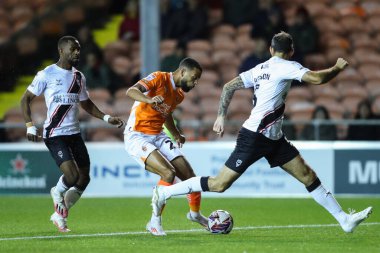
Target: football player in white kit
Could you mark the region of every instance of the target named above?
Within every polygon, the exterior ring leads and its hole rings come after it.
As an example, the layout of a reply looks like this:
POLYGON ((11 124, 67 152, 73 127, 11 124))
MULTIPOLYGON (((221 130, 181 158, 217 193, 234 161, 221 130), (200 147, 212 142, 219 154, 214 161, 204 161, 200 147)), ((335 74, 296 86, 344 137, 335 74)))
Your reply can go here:
POLYGON ((171 186, 156 186, 153 192, 152 205, 154 213, 159 213, 162 207, 171 196, 187 194, 191 192, 209 191, 214 192, 224 192, 243 174, 248 167, 264 156, 272 167, 278 166, 302 183, 317 203, 324 207, 339 223, 345 232, 352 232, 361 222, 367 218, 372 210, 372 206, 358 213, 345 213, 330 191, 324 187, 314 171, 307 165, 297 150, 285 137, 281 130, 286 99, 292 80, 297 80, 316 85, 327 83, 348 66, 348 63, 340 57, 332 68, 316 71, 312 71, 295 62, 290 60, 294 52, 292 36, 284 32, 273 35, 270 48, 271 58, 267 61, 243 73, 224 85, 220 100, 218 114, 212 130, 222 137, 224 130, 224 123, 228 107, 233 96, 235 90, 247 88, 254 90, 253 107, 250 116, 244 123, 238 135, 235 148, 227 161, 216 177, 195 177, 171 186))
POLYGON ((21 102, 21 106, 27 129, 27 137, 29 141, 37 142, 41 140, 38 130, 34 125, 31 116, 31 102, 37 96, 44 94, 47 108, 47 117, 44 124, 42 137, 52 156, 63 173, 56 186, 51 189, 51 195, 53 199, 55 211, 51 216, 50 220, 55 224, 60 232, 69 232, 67 225, 68 210, 76 203, 86 188, 90 181, 90 162, 88 152, 81 136, 78 117, 79 109, 79 105, 87 112, 93 116, 118 127, 122 127, 124 123, 119 117, 112 117, 101 112, 89 97, 86 87, 86 81, 84 75, 74 67, 79 63, 80 49, 80 45, 77 39, 71 36, 63 36, 58 42, 58 49, 60 57, 58 62, 47 67, 43 70, 38 72, 33 81, 29 86, 23 96, 21 102))

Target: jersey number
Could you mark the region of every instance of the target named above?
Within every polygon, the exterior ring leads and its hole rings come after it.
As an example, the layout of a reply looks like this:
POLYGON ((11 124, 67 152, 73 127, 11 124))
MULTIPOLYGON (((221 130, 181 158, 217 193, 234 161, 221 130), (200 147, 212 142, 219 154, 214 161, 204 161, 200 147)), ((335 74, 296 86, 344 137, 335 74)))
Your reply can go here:
POLYGON ((255 107, 257 103, 257 98, 255 94, 253 97, 253 107, 255 107))
POLYGON ((170 150, 173 150, 174 149, 174 145, 172 141, 168 140, 166 140, 165 143, 169 143, 170 147, 170 150))

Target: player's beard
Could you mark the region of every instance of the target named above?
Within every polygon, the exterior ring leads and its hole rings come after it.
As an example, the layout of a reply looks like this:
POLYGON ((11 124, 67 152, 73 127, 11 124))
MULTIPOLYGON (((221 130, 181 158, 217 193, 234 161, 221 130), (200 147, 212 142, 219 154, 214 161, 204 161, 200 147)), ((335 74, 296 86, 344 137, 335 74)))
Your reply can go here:
POLYGON ((77 59, 72 59, 74 58, 70 59, 70 64, 75 67, 77 67, 79 63, 79 58, 77 59))
POLYGON ((187 86, 187 82, 183 80, 181 80, 180 83, 181 89, 185 92, 187 93, 188 92, 192 89, 191 88, 187 86))

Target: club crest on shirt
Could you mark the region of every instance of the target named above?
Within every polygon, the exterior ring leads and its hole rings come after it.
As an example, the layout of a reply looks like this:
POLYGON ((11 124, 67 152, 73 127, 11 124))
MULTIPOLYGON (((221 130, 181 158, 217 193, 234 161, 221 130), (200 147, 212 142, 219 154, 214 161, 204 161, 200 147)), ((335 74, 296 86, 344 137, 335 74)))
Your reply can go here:
POLYGON ((236 167, 238 167, 242 164, 242 160, 238 159, 236 162, 236 167))
POLYGON ((62 85, 62 81, 60 79, 56 79, 56 85, 58 86, 62 85))

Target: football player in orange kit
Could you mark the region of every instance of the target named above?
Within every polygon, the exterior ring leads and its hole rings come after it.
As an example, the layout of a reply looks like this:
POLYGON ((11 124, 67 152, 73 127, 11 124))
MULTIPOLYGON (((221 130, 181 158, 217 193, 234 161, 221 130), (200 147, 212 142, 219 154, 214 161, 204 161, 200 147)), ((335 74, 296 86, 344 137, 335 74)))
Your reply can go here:
MULTIPOLYGON (((198 62, 190 58, 185 58, 180 63, 178 68, 173 72, 163 72, 157 71, 140 80, 126 92, 127 96, 135 100, 124 133, 125 150, 140 164, 147 170, 156 174, 161 177, 157 185, 163 185, 167 186, 172 184, 176 176, 182 181, 195 176, 191 166, 182 153, 179 148, 185 143, 185 138, 179 131, 175 124, 172 114, 178 104, 182 102, 184 98, 184 92, 188 92, 196 86, 202 74, 202 68, 198 62), (176 143, 173 143, 171 139, 163 132, 163 124, 168 129, 176 143)), ((192 221, 198 223, 207 228, 207 218, 200 213, 200 205, 201 197, 200 193, 193 193, 188 195, 190 210, 187 214, 187 218, 192 221)), ((154 235, 161 236, 166 235, 161 225, 161 213, 157 216, 153 214, 150 220, 145 228, 154 235)))

